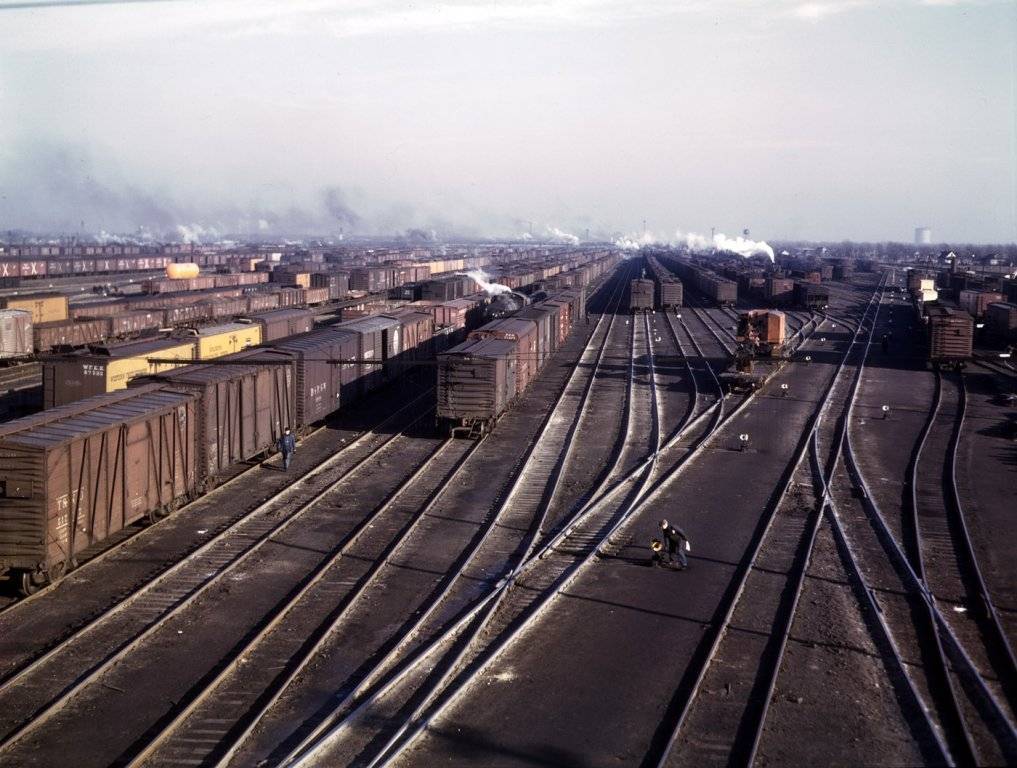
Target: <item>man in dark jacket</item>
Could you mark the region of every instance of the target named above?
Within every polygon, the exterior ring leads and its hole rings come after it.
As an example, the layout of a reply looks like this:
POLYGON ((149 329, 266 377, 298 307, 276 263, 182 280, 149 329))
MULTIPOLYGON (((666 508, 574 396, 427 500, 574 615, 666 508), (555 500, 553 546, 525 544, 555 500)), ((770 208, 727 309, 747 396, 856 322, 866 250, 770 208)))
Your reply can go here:
POLYGON ((690 547, 688 538, 684 531, 680 528, 670 524, 666 519, 660 521, 667 557, 670 562, 673 562, 676 558, 678 562, 678 569, 683 571, 688 565, 686 552, 690 547))
POLYGON ((295 438, 289 429, 286 429, 278 442, 278 450, 282 453, 284 470, 288 470, 294 453, 296 448, 296 443, 295 438))

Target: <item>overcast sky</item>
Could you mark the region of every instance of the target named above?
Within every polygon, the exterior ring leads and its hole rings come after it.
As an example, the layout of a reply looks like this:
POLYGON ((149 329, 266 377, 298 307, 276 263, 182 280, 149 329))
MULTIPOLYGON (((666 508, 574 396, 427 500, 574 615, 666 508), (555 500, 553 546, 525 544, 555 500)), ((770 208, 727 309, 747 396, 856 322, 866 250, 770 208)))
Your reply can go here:
POLYGON ((81 7, 36 7, 0 0, 0 229, 115 231, 203 226, 225 230, 387 232, 417 227, 446 233, 508 235, 555 226, 578 234, 649 231, 671 238, 676 230, 741 232, 768 239, 912 239, 914 226, 929 225, 936 241, 1017 241, 1017 1, 715 0, 416 2, 316 0, 96 3, 81 7))

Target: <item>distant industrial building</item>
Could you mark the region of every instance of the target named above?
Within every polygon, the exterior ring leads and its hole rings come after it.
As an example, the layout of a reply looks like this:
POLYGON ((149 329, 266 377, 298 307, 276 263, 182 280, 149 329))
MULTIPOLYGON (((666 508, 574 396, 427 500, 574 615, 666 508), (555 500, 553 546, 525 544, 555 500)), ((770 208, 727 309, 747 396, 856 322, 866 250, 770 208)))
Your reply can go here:
POLYGON ((932 238, 931 229, 928 227, 919 227, 915 229, 915 235, 914 237, 916 245, 930 245, 932 242, 932 238))

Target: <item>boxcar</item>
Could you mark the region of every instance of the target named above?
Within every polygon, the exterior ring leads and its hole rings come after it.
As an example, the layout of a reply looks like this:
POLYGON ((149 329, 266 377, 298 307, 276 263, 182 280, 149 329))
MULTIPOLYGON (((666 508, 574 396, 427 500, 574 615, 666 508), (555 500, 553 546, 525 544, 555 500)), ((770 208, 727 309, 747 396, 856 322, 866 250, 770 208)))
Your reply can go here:
POLYGON ((492 338, 473 338, 439 355, 436 416, 449 427, 453 434, 490 431, 516 395, 516 344, 512 340, 492 338))
MULTIPOLYGON (((294 372, 292 360, 280 358, 278 364, 228 365, 190 365, 148 376, 139 377, 130 383, 132 387, 159 383, 164 391, 195 393, 198 400, 198 418, 196 432, 198 487, 204 492, 215 485, 219 477, 233 465, 272 452, 285 429, 297 430, 294 372)), ((255 350, 224 357, 222 361, 241 362, 258 354, 255 350)))
POLYGON ((179 365, 172 363, 149 363, 149 359, 156 358, 180 360, 181 366, 194 358, 194 341, 160 339, 156 340, 129 342, 89 347, 88 351, 52 358, 43 362, 43 408, 52 408, 90 397, 126 388, 129 381, 137 376, 159 372, 179 365))
POLYGON ((16 359, 33 354, 33 326, 31 313, 25 310, 0 310, 0 359, 16 359))
POLYGON ((470 334, 470 338, 495 338, 513 341, 516 346, 516 392, 521 394, 540 371, 537 351, 538 341, 537 325, 531 320, 511 317, 494 321, 483 326, 470 334))
POLYGON ((0 425, 0 571, 14 571, 27 593, 74 565, 76 554, 138 520, 163 514, 195 491, 194 439, 196 398, 194 394, 161 391, 156 385, 104 396, 0 425))
POLYGON ((358 370, 354 362, 339 364, 332 362, 338 360, 355 360, 358 354, 360 339, 356 333, 336 327, 331 327, 276 342, 271 347, 257 351, 257 359, 272 359, 279 354, 294 360, 296 388, 296 412, 298 425, 302 429, 329 416, 345 403, 355 401, 359 393, 358 370))
POLYGON ((68 299, 66 295, 50 293, 40 293, 21 296, 11 296, 0 299, 6 309, 18 309, 30 312, 32 316, 32 322, 36 323, 60 321, 68 319, 68 299))
POLYGON ((262 330, 262 343, 267 343, 298 334, 310 332, 314 327, 314 315, 310 311, 302 309, 284 309, 248 315, 245 319, 260 325, 262 330))
POLYGON ((516 313, 513 318, 532 321, 537 326, 537 347, 536 352, 538 369, 542 368, 547 358, 556 350, 558 341, 558 307, 543 303, 539 305, 527 307, 516 313))
POLYGON ((164 320, 163 312, 158 310, 133 310, 112 316, 108 319, 111 337, 124 338, 137 335, 147 331, 151 331, 162 327, 164 320))
POLYGON ((674 307, 681 307, 683 304, 683 283, 678 278, 662 277, 656 280, 657 294, 657 305, 664 309, 674 307))
POLYGON ((109 318, 95 318, 93 319, 79 319, 35 324, 33 332, 34 349, 41 354, 64 348, 81 348, 95 344, 100 344, 109 338, 111 334, 109 318))
POLYGON ((207 360, 238 352, 257 345, 261 343, 261 326, 253 323, 228 323, 226 324, 202 328, 192 332, 178 334, 177 338, 193 338, 196 343, 196 350, 195 359, 207 360))
POLYGON ((631 280, 630 287, 630 302, 629 306, 632 311, 653 309, 654 305, 654 285, 651 280, 639 279, 631 280))
POLYGON ((934 367, 949 366, 962 369, 972 356, 974 320, 967 312, 939 305, 926 305, 926 311, 928 328, 929 360, 934 367))
POLYGON ((342 323, 339 327, 357 334, 359 339, 358 359, 364 361, 357 367, 361 393, 365 394, 381 386, 391 374, 391 368, 384 364, 401 354, 403 348, 400 322, 392 318, 380 316, 371 316, 342 323), (381 365, 366 361, 381 361, 381 365))

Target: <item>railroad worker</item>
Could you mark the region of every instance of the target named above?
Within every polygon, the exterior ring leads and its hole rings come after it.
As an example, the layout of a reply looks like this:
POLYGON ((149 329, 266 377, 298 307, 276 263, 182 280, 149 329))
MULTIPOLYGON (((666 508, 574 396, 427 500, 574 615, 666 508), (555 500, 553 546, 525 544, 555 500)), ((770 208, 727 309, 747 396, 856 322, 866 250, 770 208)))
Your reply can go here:
POLYGON ((668 561, 673 563, 676 558, 678 562, 678 569, 683 571, 688 565, 686 552, 689 548, 689 541, 688 537, 682 529, 669 523, 666 519, 660 521, 660 524, 666 546, 666 556, 668 561))
POLYGON ((882 350, 883 354, 887 354, 889 352, 889 348, 891 336, 889 332, 883 334, 881 338, 882 350))
POLYGON ((278 448, 283 457, 283 467, 287 472, 291 463, 293 454, 296 449, 296 444, 295 437, 287 427, 278 442, 278 448))

